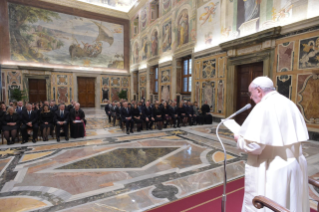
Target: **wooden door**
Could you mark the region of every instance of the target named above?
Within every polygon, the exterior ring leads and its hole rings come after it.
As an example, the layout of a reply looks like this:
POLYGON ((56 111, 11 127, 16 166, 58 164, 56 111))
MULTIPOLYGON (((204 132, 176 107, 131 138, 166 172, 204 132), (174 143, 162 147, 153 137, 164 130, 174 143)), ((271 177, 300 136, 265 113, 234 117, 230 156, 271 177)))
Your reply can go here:
POLYGON ((81 105, 81 107, 95 107, 95 78, 87 78, 79 77, 77 78, 78 84, 78 96, 79 102, 81 105))
POLYGON ((258 62, 260 63, 256 63, 238 66, 237 79, 237 101, 236 110, 238 110, 245 106, 246 104, 251 103, 252 107, 251 109, 244 112, 236 116, 235 120, 241 125, 247 117, 252 109, 255 105, 255 103, 250 99, 248 87, 253 80, 255 78, 263 75, 263 62, 258 62))
POLYGON ((35 103, 39 101, 43 101, 47 100, 46 91, 46 80, 44 79, 30 79, 28 80, 29 86, 29 102, 31 103, 35 103))

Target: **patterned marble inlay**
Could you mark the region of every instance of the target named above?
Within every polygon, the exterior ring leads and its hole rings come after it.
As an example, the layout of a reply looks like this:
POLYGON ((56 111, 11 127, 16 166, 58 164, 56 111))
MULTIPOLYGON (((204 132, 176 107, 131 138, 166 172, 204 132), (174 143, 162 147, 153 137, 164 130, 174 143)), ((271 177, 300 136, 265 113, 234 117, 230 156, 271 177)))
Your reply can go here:
POLYGON ((121 148, 123 149, 118 149, 99 155, 70 164, 57 169, 89 169, 110 168, 139 168, 144 166, 158 159, 159 158, 172 152, 179 148, 121 148))
MULTIPOLYGON (((212 157, 214 161, 214 162, 218 163, 222 161, 224 161, 224 153, 220 152, 215 152, 212 157)), ((232 155, 227 154, 226 159, 229 160, 234 158, 236 157, 230 156, 232 155)))
POLYGON ((19 212, 39 209, 44 207, 48 206, 47 204, 43 202, 36 199, 25 197, 6 197, 0 199, 0 211, 3 212, 12 212, 19 211, 19 212))
POLYGON ((40 158, 48 155, 54 152, 52 151, 48 151, 50 152, 43 152, 39 153, 29 154, 24 155, 21 161, 21 162, 25 162, 31 160, 40 158))

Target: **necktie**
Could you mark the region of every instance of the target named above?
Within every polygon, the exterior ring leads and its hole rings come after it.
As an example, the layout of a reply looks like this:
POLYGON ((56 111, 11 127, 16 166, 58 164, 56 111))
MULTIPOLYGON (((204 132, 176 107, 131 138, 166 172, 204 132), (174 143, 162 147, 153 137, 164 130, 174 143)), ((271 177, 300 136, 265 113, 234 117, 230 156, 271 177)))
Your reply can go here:
POLYGON ((64 115, 62 110, 61 113, 61 118, 63 118, 63 114, 64 115))
POLYGON ((126 109, 127 113, 129 113, 127 107, 126 109))

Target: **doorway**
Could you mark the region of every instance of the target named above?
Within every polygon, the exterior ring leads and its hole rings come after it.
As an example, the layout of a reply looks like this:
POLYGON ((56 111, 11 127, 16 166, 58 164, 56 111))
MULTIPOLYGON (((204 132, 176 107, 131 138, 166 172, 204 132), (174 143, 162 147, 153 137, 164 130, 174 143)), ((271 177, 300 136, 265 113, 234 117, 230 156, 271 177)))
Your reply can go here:
POLYGON ((255 103, 250 99, 249 92, 248 88, 253 79, 259 76, 263 76, 263 62, 260 62, 256 63, 248 64, 237 66, 237 98, 236 111, 240 109, 249 103, 253 106, 250 110, 245 111, 240 114, 236 116, 235 120, 241 125, 245 120, 255 105, 255 103))
POLYGON ((91 78, 79 77, 77 78, 78 88, 78 99, 81 106, 82 107, 95 107, 95 78, 91 78))
POLYGON ((41 101, 45 101, 47 100, 46 89, 46 80, 44 79, 28 79, 29 89, 29 102, 31 103, 35 103, 41 101))

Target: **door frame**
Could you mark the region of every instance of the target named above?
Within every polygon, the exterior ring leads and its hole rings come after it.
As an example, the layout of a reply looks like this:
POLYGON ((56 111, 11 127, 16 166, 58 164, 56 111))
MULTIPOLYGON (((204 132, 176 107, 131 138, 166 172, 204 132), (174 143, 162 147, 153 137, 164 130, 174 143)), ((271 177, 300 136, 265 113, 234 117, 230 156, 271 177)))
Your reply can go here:
MULTIPOLYGON (((43 73, 43 75, 38 75, 26 74, 22 74, 23 83, 22 84, 23 90, 24 90, 28 91, 26 93, 27 99, 29 102, 29 79, 45 79, 46 81, 46 94, 47 100, 51 100, 51 75, 49 74, 45 74, 44 70, 43 73)), ((53 100, 55 100, 54 98, 53 100)))
POLYGON ((95 108, 99 108, 101 107, 100 98, 99 98, 101 94, 100 88, 101 80, 101 76, 98 76, 100 75, 94 73, 90 74, 80 73, 73 73, 73 77, 74 91, 74 99, 77 103, 79 98, 78 93, 78 77, 87 78, 94 78, 95 80, 95 108))
POLYGON ((234 57, 228 57, 227 64, 227 73, 226 96, 226 117, 227 117, 232 114, 236 111, 237 100, 238 99, 234 97, 237 95, 236 88, 237 90, 237 75, 238 67, 239 65, 243 65, 260 62, 263 62, 263 76, 267 76, 271 79, 272 79, 273 73, 273 67, 275 51, 274 49, 268 49, 268 50, 246 55, 234 57))

